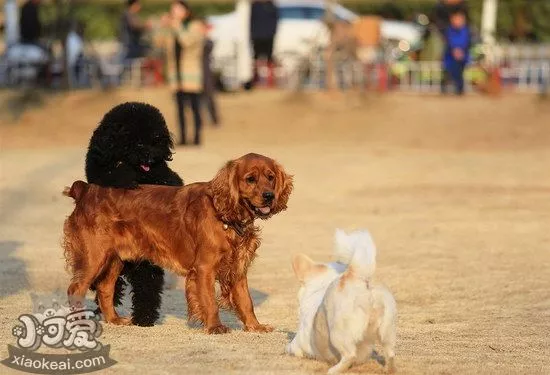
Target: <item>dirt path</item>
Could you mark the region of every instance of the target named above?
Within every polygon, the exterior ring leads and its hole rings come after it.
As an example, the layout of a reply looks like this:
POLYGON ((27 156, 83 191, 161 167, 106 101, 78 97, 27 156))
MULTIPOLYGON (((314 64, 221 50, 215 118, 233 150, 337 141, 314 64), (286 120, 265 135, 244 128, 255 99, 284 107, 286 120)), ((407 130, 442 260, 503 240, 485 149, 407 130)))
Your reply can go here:
MULTIPOLYGON (((277 332, 266 335, 242 333, 238 322, 228 313, 222 318, 236 331, 226 336, 208 336, 186 325, 185 303, 181 290, 167 290, 164 298, 162 323, 152 328, 105 326, 102 341, 112 346, 112 357, 119 361, 108 373, 325 373, 327 365, 283 356, 284 347, 297 325, 296 283, 289 263, 293 253, 304 252, 321 261, 329 261, 334 228, 370 228, 379 247, 377 277, 394 291, 399 308, 398 369, 402 374, 421 373, 550 373, 550 172, 550 104, 522 95, 495 100, 469 97, 462 101, 451 98, 395 96, 337 101, 318 95, 293 97, 280 93, 265 92, 222 98, 223 128, 207 128, 205 148, 177 150, 172 165, 189 182, 210 179, 224 161, 253 150, 276 158, 296 177, 295 190, 287 212, 263 224, 263 241, 249 278, 260 320, 275 325, 277 332)), ((146 100, 160 107, 172 127, 175 120, 170 96, 163 91, 134 92, 86 93, 50 99, 44 106, 26 113, 17 124, 3 122, 0 127, 0 359, 7 357, 6 344, 14 342, 10 331, 20 313, 31 312, 30 292, 45 293, 68 285, 59 243, 62 223, 72 204, 60 195, 62 187, 82 176, 84 148, 94 126, 109 107, 127 99, 146 100)), ((379 365, 372 363, 356 368, 356 372, 382 373, 379 365)))

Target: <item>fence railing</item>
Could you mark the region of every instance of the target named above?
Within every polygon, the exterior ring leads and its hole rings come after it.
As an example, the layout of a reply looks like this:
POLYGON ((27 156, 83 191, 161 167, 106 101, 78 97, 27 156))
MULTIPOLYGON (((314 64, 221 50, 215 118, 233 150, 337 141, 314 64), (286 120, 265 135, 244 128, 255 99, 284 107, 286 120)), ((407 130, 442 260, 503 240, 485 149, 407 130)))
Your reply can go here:
MULTIPOLYGON (((338 88, 343 89, 354 88, 375 89, 379 91, 398 91, 422 93, 431 93, 441 91, 444 75, 441 62, 437 61, 426 61, 424 62, 409 62, 367 65, 347 62, 337 63, 332 76, 332 80, 338 88)), ((550 81, 550 61, 528 61, 516 64, 512 67, 498 67, 490 73, 481 65, 470 65, 465 71, 465 91, 474 91, 474 87, 482 85, 492 79, 490 74, 498 74, 497 78, 502 88, 512 91, 537 93, 549 89, 550 81)), ((281 68, 277 74, 279 83, 284 86, 297 86, 288 83, 296 80, 293 76, 302 76, 301 87, 307 89, 323 89, 327 87, 328 76, 324 64, 315 63, 307 66, 307 72, 288 72, 281 68)))
MULTIPOLYGON (((340 61, 335 64, 333 80, 341 90, 358 86, 365 89, 390 90, 423 93, 436 92, 440 90, 443 77, 442 67, 440 61, 412 62, 397 62, 366 65, 356 61, 340 61)), ((120 59, 113 57, 82 61, 76 69, 72 68, 69 75, 74 87, 121 86, 132 86, 137 87, 162 83, 162 68, 159 60, 149 59, 137 59, 121 64, 120 59)), ((521 92, 548 92, 550 85, 550 46, 540 47, 536 50, 505 45, 502 49, 502 59, 497 71, 502 87, 521 92)), ((323 57, 313 56, 304 64, 294 64, 292 69, 285 68, 284 63, 276 70, 276 82, 279 87, 292 88, 299 86, 306 89, 322 89, 327 87, 327 73, 323 57)), ((39 75, 44 73, 39 65, 22 62, 16 64, 0 60, 0 87, 15 87, 33 84, 39 75)), ((240 87, 237 59, 236 55, 215 63, 221 70, 221 79, 227 88, 236 90, 240 87)), ((487 78, 487 73, 481 65, 473 64, 465 70, 466 91, 471 91, 475 84, 487 78)), ((59 84, 60 78, 60 67, 48 71, 50 81, 59 84)), ((260 78, 266 75, 265 69, 259 69, 260 78)))
POLYGON ((525 62, 538 61, 550 61, 550 44, 501 44, 496 47, 495 55, 496 61, 498 65, 513 65, 525 62))

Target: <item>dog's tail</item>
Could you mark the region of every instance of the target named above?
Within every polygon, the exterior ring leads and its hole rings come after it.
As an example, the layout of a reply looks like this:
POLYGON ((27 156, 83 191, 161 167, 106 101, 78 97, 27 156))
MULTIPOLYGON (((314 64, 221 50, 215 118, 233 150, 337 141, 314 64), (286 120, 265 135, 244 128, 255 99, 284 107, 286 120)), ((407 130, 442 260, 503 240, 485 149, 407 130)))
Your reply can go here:
POLYGON ((345 273, 351 273, 363 279, 367 280, 371 278, 374 274, 376 266, 376 247, 372 238, 369 232, 365 230, 355 232, 347 235, 344 231, 337 229, 335 235, 335 248, 337 261, 349 265, 345 273))
POLYGON ((87 189, 88 185, 85 181, 78 180, 73 183, 71 187, 65 187, 62 193, 64 195, 72 198, 77 202, 80 200, 83 194, 87 189))

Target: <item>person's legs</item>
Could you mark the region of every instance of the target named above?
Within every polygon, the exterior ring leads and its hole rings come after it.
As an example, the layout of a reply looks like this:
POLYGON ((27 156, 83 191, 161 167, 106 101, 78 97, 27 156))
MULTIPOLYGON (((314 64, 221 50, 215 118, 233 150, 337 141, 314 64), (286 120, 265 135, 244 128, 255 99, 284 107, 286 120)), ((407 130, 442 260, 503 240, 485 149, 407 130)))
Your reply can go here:
POLYGON ((201 141, 202 122, 200 110, 200 94, 196 93, 189 93, 185 95, 190 99, 194 120, 195 130, 194 145, 200 145, 201 141))
POLYGON ((274 38, 270 38, 265 40, 265 51, 268 67, 268 72, 267 83, 268 87, 270 87, 274 86, 275 82, 275 67, 273 58, 273 54, 274 38))
POLYGON ((216 126, 219 125, 219 120, 217 111, 217 107, 215 101, 215 96, 216 90, 215 79, 212 73, 209 69, 205 69, 204 72, 205 75, 203 83, 204 85, 204 91, 202 95, 202 101, 205 102, 212 124, 216 126))
POLYGON ((181 136, 179 144, 186 144, 186 136, 185 111, 184 109, 185 105, 185 96, 183 92, 181 91, 176 91, 175 97, 177 110, 178 114, 178 118, 181 136))
POLYGON ((444 66, 442 67, 441 78, 440 87, 442 95, 447 93, 447 88, 449 73, 448 69, 444 66))
POLYGON ((458 78, 457 93, 460 95, 464 94, 465 86, 464 72, 465 70, 465 63, 461 62, 460 64, 459 62, 459 69, 458 67, 459 73, 458 78))
POLYGON ((463 77, 465 65, 463 62, 455 61, 454 61, 452 65, 451 74, 453 82, 455 86, 455 91, 457 95, 462 95, 464 92, 464 77, 463 77))
POLYGON ((260 57, 261 59, 262 52, 261 54, 262 46, 262 41, 258 39, 253 39, 252 41, 253 53, 253 72, 252 85, 256 84, 259 78, 258 73, 258 64, 260 57))
POLYGON ((264 58, 267 62, 267 77, 261 77, 266 78, 266 82, 268 86, 272 85, 274 81, 273 76, 274 78, 273 70, 274 72, 273 57, 273 44, 274 40, 272 39, 257 39, 253 40, 254 58, 254 83, 257 83, 260 77, 259 76, 258 67, 259 69, 259 62, 264 58))
POLYGON ((259 59, 261 56, 262 41, 259 39, 253 39, 252 42, 253 54, 253 58, 255 61, 259 59))
POLYGON ((214 93, 213 90, 208 89, 202 96, 204 101, 205 101, 210 118, 212 122, 215 126, 219 125, 219 121, 217 112, 217 108, 214 97, 214 93))

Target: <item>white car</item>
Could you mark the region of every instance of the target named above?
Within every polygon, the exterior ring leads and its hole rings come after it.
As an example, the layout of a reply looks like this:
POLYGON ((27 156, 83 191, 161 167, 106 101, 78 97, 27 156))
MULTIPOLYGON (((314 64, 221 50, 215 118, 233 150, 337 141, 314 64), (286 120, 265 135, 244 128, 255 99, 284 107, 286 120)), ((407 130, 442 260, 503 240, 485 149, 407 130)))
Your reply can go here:
MULTIPOLYGON (((279 13, 279 22, 274 47, 274 58, 286 69, 291 70, 299 60, 310 53, 313 49, 327 46, 329 41, 329 32, 323 21, 327 5, 324 1, 314 0, 275 0, 279 13)), ((210 26, 210 37, 215 43, 213 54, 214 70, 220 73, 231 86, 238 87, 252 78, 252 55, 249 34, 249 18, 250 4, 248 0, 241 0, 237 2, 236 10, 228 14, 208 17, 208 22, 210 26)), ((404 41, 411 45, 415 44, 421 39, 423 31, 422 27, 410 22, 383 20, 381 27, 381 35, 384 40, 400 42, 404 41)), ((356 14, 340 5, 335 5, 333 11, 337 18, 344 21, 351 22, 358 18, 356 14)))

